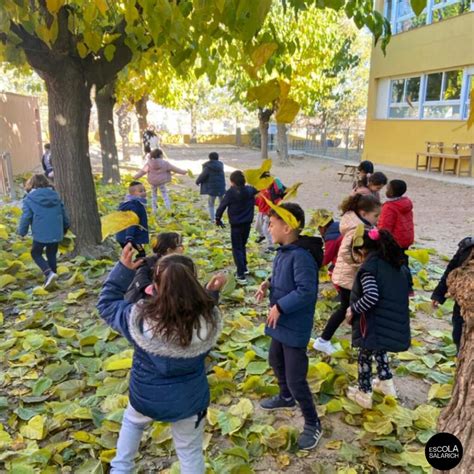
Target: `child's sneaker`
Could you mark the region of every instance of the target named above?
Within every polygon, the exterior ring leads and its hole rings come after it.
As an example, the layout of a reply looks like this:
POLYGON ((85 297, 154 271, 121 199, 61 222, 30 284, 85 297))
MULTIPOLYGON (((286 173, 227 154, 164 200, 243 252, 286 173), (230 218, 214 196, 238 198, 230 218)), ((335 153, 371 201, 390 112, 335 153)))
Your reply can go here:
POLYGON ((247 285, 247 280, 245 276, 245 275, 243 276, 237 276, 236 278, 236 282, 241 285, 247 285))
POLYGON ((360 406, 367 409, 371 409, 373 401, 372 400, 372 392, 365 392, 361 391, 358 387, 349 387, 347 393, 347 398, 348 398, 356 403, 360 406))
POLYGON ((331 342, 318 337, 314 343, 313 346, 314 349, 325 353, 329 355, 330 355, 335 352, 336 352, 336 348, 333 346, 331 342))
POLYGON ((380 378, 375 378, 372 383, 373 390, 380 392, 385 395, 388 395, 397 398, 397 393, 396 388, 394 384, 393 379, 383 380, 378 379, 380 378))
POLYGON ((306 450, 312 449, 316 447, 318 443, 322 436, 322 431, 320 425, 313 426, 305 424, 303 431, 298 438, 297 442, 299 449, 306 450))
POLYGON ((59 276, 55 273, 51 271, 46 277, 44 285, 44 289, 48 289, 52 287, 57 279, 58 277, 59 276))
POLYGON ((291 409, 296 408, 296 403, 293 398, 287 399, 284 398, 279 395, 266 399, 262 400, 260 403, 260 407, 265 410, 291 409))

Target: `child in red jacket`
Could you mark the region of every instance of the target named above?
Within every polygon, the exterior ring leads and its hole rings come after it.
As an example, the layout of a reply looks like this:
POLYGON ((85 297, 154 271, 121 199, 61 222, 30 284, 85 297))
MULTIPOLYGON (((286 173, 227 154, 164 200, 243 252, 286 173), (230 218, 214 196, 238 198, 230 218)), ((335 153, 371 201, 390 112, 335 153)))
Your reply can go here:
MULTIPOLYGON (((380 217, 378 223, 378 228, 388 230, 393 236, 398 245, 405 251, 414 243, 414 228, 413 205, 412 201, 404 195, 407 189, 407 185, 405 181, 396 179, 389 181, 386 192, 387 201, 383 204, 380 217)), ((408 267, 408 257, 404 251, 405 261, 408 267)))

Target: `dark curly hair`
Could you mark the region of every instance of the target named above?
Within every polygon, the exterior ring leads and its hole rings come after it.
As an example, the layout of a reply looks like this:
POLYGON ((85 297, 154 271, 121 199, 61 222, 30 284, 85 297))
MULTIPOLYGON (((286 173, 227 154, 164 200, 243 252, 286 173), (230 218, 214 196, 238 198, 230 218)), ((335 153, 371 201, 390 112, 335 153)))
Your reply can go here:
POLYGON ((183 244, 182 238, 180 234, 175 232, 165 232, 157 234, 156 239, 152 247, 153 253, 160 257, 161 257, 167 254, 168 250, 175 250, 183 244))
POLYGON ((390 232, 383 229, 378 230, 379 237, 377 240, 373 240, 369 235, 370 230, 364 232, 363 241, 362 246, 353 246, 353 251, 357 253, 363 250, 367 253, 376 253, 380 258, 399 270, 404 263, 403 256, 403 252, 401 248, 395 240, 390 232))

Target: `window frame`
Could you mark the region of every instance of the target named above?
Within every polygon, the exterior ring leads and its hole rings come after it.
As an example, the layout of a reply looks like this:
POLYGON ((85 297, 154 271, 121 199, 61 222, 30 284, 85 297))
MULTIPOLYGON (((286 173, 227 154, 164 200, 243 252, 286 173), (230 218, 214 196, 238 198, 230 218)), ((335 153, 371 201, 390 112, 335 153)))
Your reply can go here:
POLYGON ((413 120, 417 118, 413 117, 390 117, 390 111, 395 107, 403 107, 410 108, 410 106, 406 100, 406 96, 407 84, 409 80, 415 78, 419 78, 420 82, 419 93, 417 102, 412 102, 413 108, 417 108, 417 117, 419 116, 420 108, 420 100, 422 88, 422 74, 418 74, 399 78, 390 79, 389 87, 388 102, 388 111, 387 116, 389 119, 402 120, 413 120), (402 102, 392 102, 392 91, 393 83, 400 80, 404 81, 403 85, 402 102))

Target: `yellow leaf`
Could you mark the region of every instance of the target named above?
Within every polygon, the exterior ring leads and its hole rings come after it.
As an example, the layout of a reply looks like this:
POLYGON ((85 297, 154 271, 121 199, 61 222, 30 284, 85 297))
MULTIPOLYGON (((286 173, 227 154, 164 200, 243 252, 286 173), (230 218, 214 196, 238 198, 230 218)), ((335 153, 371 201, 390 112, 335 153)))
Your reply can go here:
POLYGON ((418 261, 423 265, 425 265, 429 263, 429 252, 425 249, 414 249, 412 250, 407 250, 406 249, 405 254, 413 258, 418 261))
POLYGON ((195 177, 191 169, 187 169, 187 174, 190 178, 194 178, 195 177))
POLYGON ((7 447, 11 444, 12 440, 11 436, 5 431, 3 426, 0 422, 0 449, 3 449, 7 447))
POLYGON ((114 54, 116 50, 116 46, 112 44, 108 44, 104 49, 104 55, 105 57, 108 62, 112 61, 114 54))
POLYGON ((103 365, 104 370, 111 371, 119 370, 128 369, 132 367, 132 358, 124 358, 122 359, 110 361, 109 362, 105 361, 103 365))
POLYGON ((0 276, 0 289, 4 288, 4 287, 9 285, 15 282, 16 280, 17 279, 13 276, 8 274, 5 274, 0 276))
POLYGON ((73 432, 72 437, 78 441, 80 441, 86 443, 98 443, 97 438, 94 434, 88 433, 84 431, 78 431, 74 433, 73 432))
POLYGON ((64 0, 46 0, 46 5, 49 12, 53 14, 57 13, 61 7, 64 3, 64 0))
POLYGON ((287 99, 291 85, 287 82, 283 80, 279 80, 280 92, 280 100, 282 100, 287 99))
POLYGON ((35 296, 45 296, 49 295, 49 292, 47 290, 40 286, 38 286, 33 289, 32 294, 35 296))
POLYGON ((5 225, 1 224, 0 225, 0 239, 7 240, 8 238, 8 233, 5 225))
POLYGON ((137 214, 132 211, 117 211, 102 217, 101 216, 102 236, 103 240, 110 235, 115 234, 129 227, 134 225, 138 225, 139 221, 137 214))
POLYGON ((297 102, 292 99, 285 98, 281 101, 275 116, 277 123, 291 123, 295 118, 298 112, 299 112, 300 106, 297 102))
POLYGON ((107 11, 108 7, 106 1, 107 0, 95 0, 95 4, 102 15, 106 15, 105 14, 107 11))
POLYGON ((451 384, 437 384, 437 383, 432 385, 428 393, 428 401, 432 400, 433 399, 448 399, 450 398, 452 393, 453 387, 451 384))
POLYGON ((247 100, 251 102, 257 101, 259 107, 263 107, 266 105, 271 103, 279 98, 280 94, 280 86, 278 80, 274 79, 261 85, 249 88, 247 94, 247 100))
POLYGON ((268 43, 264 43, 260 45, 252 52, 251 57, 252 62, 255 68, 259 68, 264 65, 276 50, 278 47, 277 43, 272 42, 268 43))
POLYGON ((311 225, 312 225, 316 227, 325 227, 333 218, 333 214, 331 211, 324 209, 317 209, 313 214, 312 218, 311 219, 311 225))
POLYGON ((294 215, 285 209, 278 205, 273 204, 272 202, 265 198, 264 198, 269 207, 276 212, 276 214, 282 218, 285 223, 289 225, 292 229, 296 229, 300 228, 300 222, 296 219, 294 215))
POLYGON ((86 57, 89 51, 86 45, 82 42, 78 42, 76 46, 79 56, 83 59, 86 57))
POLYGON ((247 184, 254 187, 259 191, 267 188, 274 182, 274 178, 270 176, 266 177, 261 176, 270 172, 272 165, 272 159, 268 159, 263 161, 260 168, 254 169, 250 169, 244 170, 244 174, 247 184))
POLYGON ((304 183, 301 182, 299 182, 286 189, 284 197, 282 200, 283 201, 288 201, 293 198, 297 196, 297 192, 299 187, 304 183))
POLYGON ((218 366, 214 366, 213 370, 218 380, 232 380, 233 378, 233 373, 218 366))
POLYGON ((116 449, 111 449, 107 450, 104 450, 101 452, 99 457, 102 462, 110 463, 113 458, 114 458, 116 453, 116 449))
POLYGON ((342 445, 342 441, 340 440, 332 440, 325 444, 324 448, 327 449, 334 450, 338 450, 340 449, 342 445))
POLYGON ((54 325, 59 336, 63 338, 71 338, 76 336, 76 330, 74 329, 63 327, 57 324, 54 324, 54 325))
POLYGON ((43 415, 36 415, 28 421, 28 423, 20 428, 20 434, 26 438, 31 439, 37 440, 41 440, 45 438, 46 434, 45 425, 45 420, 43 415))
POLYGON ((467 129, 469 130, 472 126, 474 123, 474 81, 471 86, 470 96, 470 100, 469 115, 467 121, 467 129))

